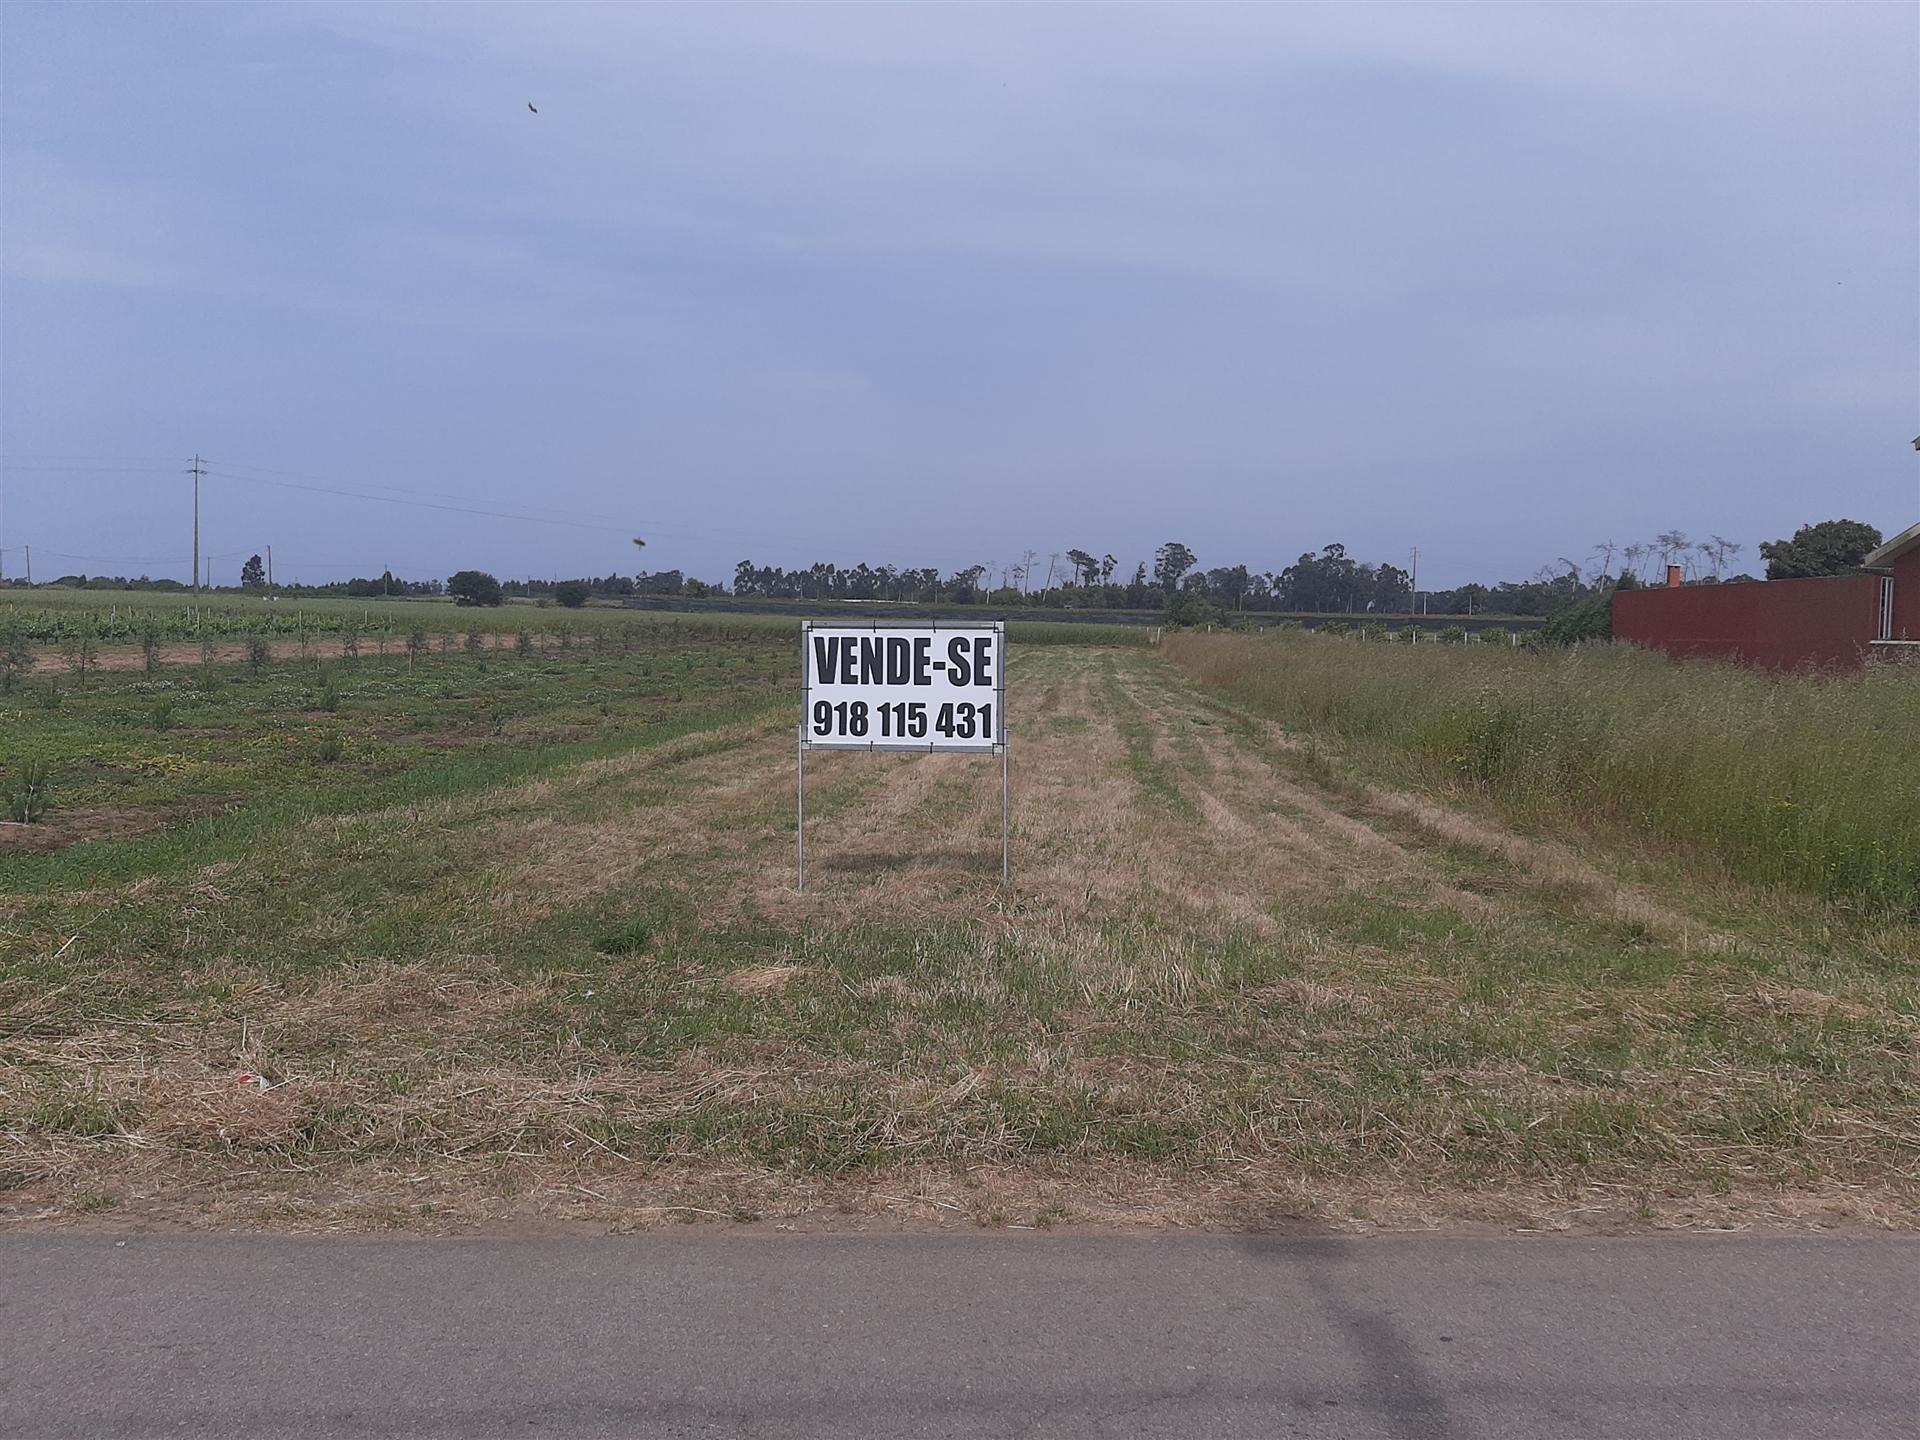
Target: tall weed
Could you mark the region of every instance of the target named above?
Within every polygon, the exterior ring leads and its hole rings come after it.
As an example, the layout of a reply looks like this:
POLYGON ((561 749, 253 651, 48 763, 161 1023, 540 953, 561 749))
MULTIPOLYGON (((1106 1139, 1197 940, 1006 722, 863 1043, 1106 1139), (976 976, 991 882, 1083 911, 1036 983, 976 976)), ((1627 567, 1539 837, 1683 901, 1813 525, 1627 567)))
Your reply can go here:
POLYGON ((1728 666, 1676 662, 1620 646, 1534 653, 1498 647, 1391 647, 1349 643, 1322 637, 1242 637, 1170 636, 1165 652, 1179 668, 1240 704, 1289 723, 1412 757, 1424 778, 1489 794, 1529 818, 1583 825, 1598 821, 1673 850, 1704 849, 1741 875, 1879 909, 1920 914, 1920 666, 1886 665, 1846 677, 1780 676, 1728 666))

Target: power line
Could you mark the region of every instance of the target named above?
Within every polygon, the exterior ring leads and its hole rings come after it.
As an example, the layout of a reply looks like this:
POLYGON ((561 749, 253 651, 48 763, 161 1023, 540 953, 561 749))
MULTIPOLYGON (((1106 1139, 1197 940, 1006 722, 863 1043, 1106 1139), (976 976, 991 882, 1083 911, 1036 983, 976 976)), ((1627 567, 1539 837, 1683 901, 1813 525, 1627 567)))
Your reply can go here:
MULTIPOLYGON (((190 475, 196 463, 204 476, 393 504, 410 504, 421 508, 440 509, 486 517, 629 533, 636 528, 633 522, 602 515, 566 518, 549 509, 548 514, 500 511, 465 505, 430 504, 426 501, 461 501, 468 497, 440 492, 414 490, 404 487, 370 483, 369 490, 391 490, 397 495, 385 495, 345 489, 322 482, 323 478, 262 467, 218 468, 197 458, 188 462, 190 475), (423 497, 419 501, 395 496, 423 497), (268 478, 275 475, 292 477, 285 479, 268 478)), ((169 475, 178 473, 173 466, 121 465, 45 464, 8 461, 0 468, 23 474, 148 474, 169 475)), ((535 513, 546 507, 530 507, 535 513)))
MULTIPOLYGON (((494 519, 611 534, 640 535, 698 543, 744 547, 793 555, 810 554, 808 546, 834 551, 848 544, 844 536, 830 538, 789 533, 778 537, 756 537, 662 528, 612 517, 570 518, 557 512, 537 513, 541 507, 512 512, 467 504, 442 503, 462 496, 369 483, 369 489, 347 489, 298 472, 275 471, 265 467, 227 468, 196 458, 188 466, 197 465, 201 476, 294 491, 494 519), (272 475, 301 476, 300 479, 273 479, 272 475), (376 494, 373 490, 393 490, 396 494, 376 494)), ((26 474, 179 474, 177 469, 157 467, 64 465, 5 462, 0 468, 26 474)), ((922 547, 888 544, 882 547, 894 555, 919 556, 945 564, 954 560, 953 554, 922 547)))
POLYGON ((277 480, 220 469, 208 468, 205 472, 209 477, 292 490, 461 514, 609 533, 633 533, 642 527, 631 525, 609 525, 577 520, 557 519, 522 513, 516 513, 375 494, 332 487, 277 480))
POLYGON ((172 475, 178 473, 176 466, 63 465, 36 465, 7 462, 0 465, 0 469, 21 473, 82 473, 93 474, 114 473, 159 474, 172 475))
MULTIPOLYGON (((328 477, 258 465, 235 462, 228 467, 228 473, 235 478, 276 478, 327 486, 335 483, 328 477)), ((375 481, 361 481, 365 489, 421 498, 466 503, 475 498, 467 494, 425 490, 375 481)), ((624 517, 591 512, 567 512, 554 507, 536 505, 522 508, 529 513, 549 515, 581 521, 602 522, 625 529, 633 523, 624 517)))
MULTIPOLYGON (((219 468, 219 477, 264 484, 284 483, 284 488, 297 489, 301 486, 287 482, 303 481, 321 493, 349 495, 399 504, 385 495, 370 495, 339 490, 325 477, 260 465, 238 464, 219 468)), ((82 473, 175 474, 174 466, 155 464, 68 464, 0 462, 0 468, 21 473, 82 473)), ((500 518, 527 519, 547 515, 571 524, 600 523, 623 530, 630 529, 634 523, 620 517, 579 511, 570 516, 552 507, 533 506, 511 515, 477 509, 471 512, 500 518)), ((369 491, 390 491, 397 495, 465 503, 472 497, 455 493, 422 490, 379 482, 360 482, 369 491)), ((217 473, 210 467, 207 474, 217 473)))
MULTIPOLYGON (((584 520, 549 518, 534 514, 507 512, 462 505, 458 506, 343 489, 334 486, 303 484, 220 468, 210 468, 205 472, 212 478, 228 479, 292 490, 369 500, 389 504, 614 534, 641 534, 668 539, 785 550, 803 554, 802 545, 837 547, 844 544, 844 540, 790 534, 778 539, 719 535, 695 531, 684 531, 631 522, 599 524, 584 520)), ((890 551, 951 559, 949 554, 912 547, 889 546, 890 551)))
POLYGON ((108 455, 52 454, 48 453, 30 457, 17 463, 29 468, 50 464, 71 463, 88 466, 105 465, 172 465, 180 463, 184 457, 173 455, 165 456, 143 455, 138 456, 108 455))
MULTIPOLYGON (((190 557, 172 556, 125 556, 84 554, 57 551, 43 547, 43 555, 72 560, 101 561, 124 564, 178 564, 190 557)), ((9 553, 25 547, 7 547, 9 553)), ((210 559, 231 558, 224 556, 209 556, 210 559)))
POLYGON ((200 482, 205 468, 197 451, 193 458, 190 472, 193 480, 193 573, 194 592, 197 597, 201 589, 200 573, 200 482))

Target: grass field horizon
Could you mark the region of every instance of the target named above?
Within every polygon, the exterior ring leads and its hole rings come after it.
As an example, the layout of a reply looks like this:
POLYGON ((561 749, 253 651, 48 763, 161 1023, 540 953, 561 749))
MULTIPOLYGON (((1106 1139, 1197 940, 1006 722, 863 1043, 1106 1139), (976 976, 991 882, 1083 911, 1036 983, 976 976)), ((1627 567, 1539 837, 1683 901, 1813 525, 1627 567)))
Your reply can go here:
MULTIPOLYGON (((254 637, 267 642, 278 659, 337 656, 346 636, 378 654, 403 647, 409 634, 424 633, 436 646, 447 638, 477 635, 491 648, 525 633, 544 646, 567 638, 588 644, 665 625, 693 626, 699 633, 736 634, 750 631, 791 636, 798 621, 793 614, 758 610, 676 611, 594 601, 575 608, 517 596, 498 606, 463 606, 446 596, 281 598, 227 591, 198 599, 189 592, 125 592, 36 587, 30 590, 0 588, 0 638, 14 633, 38 649, 37 664, 45 670, 70 663, 71 646, 83 639, 95 646, 103 668, 127 668, 147 639, 171 649, 167 664, 192 664, 198 655, 179 648, 210 643, 226 651, 219 658, 236 659, 233 648, 254 637)), ((980 606, 980 619, 1007 618, 1010 639, 1029 644, 1148 644, 1147 628, 1020 616, 1017 610, 980 606)), ((820 606, 822 614, 860 614, 856 602, 830 602, 820 606)))
MULTIPOLYGON (((366 635, 422 624, 437 632, 476 625, 486 633, 563 625, 576 616, 592 626, 656 619, 789 626, 802 617, 872 617, 884 623, 932 613, 957 619, 1002 619, 1034 634, 1032 643, 1053 643, 1037 627, 1073 626, 1109 636, 1107 643, 1126 644, 1128 631, 1164 625, 1164 608, 1082 610, 999 604, 926 603, 906 600, 784 599, 724 595, 703 597, 635 596, 632 605, 599 596, 579 607, 565 607, 544 597, 510 596, 498 607, 463 606, 447 595, 368 598, 258 593, 229 588, 205 592, 96 589, 41 584, 32 588, 0 586, 0 628, 42 611, 50 618, 40 626, 40 638, 57 641, 75 632, 83 621, 132 642, 139 634, 143 617, 157 621, 171 635, 187 633, 182 612, 204 610, 219 634, 297 633, 305 616, 316 636, 353 626, 366 635)), ((1298 625, 1391 624, 1433 632, 1456 626, 1531 629, 1542 626, 1545 616, 1482 612, 1464 616, 1302 611, 1225 611, 1225 621, 1270 629, 1298 625)))
MULTIPOLYGON (((822 754, 809 762, 809 891, 793 893, 793 622, 762 628, 675 620, 570 643, 300 659, 28 676, 1 700, 8 768, 30 749, 53 770, 52 827, 94 812, 92 829, 0 852, 0 1219, 13 1223, 446 1229, 557 1220, 618 1229, 682 1220, 1267 1227, 1914 1225, 1920 1221, 1920 927, 1891 890, 1829 892, 1809 874, 1749 869, 1670 769, 1671 809, 1645 797, 1586 823, 1579 789, 1609 765, 1569 769, 1545 699, 1580 680, 1623 695, 1592 735, 1625 734, 1643 710, 1676 733, 1748 703, 1743 681, 1630 656, 1538 657, 1282 637, 1170 636, 1167 646, 1013 643, 1008 696, 1014 783, 1014 884, 1000 886, 998 767, 964 757, 822 754), (1457 702, 1479 716, 1499 697, 1537 718, 1529 745, 1428 741, 1457 702)), ((1825 734, 1858 767, 1903 738, 1897 694, 1869 676, 1870 725, 1847 731, 1839 702, 1814 686, 1769 691, 1779 734, 1751 750, 1749 786, 1762 790, 1804 737, 1825 734)))

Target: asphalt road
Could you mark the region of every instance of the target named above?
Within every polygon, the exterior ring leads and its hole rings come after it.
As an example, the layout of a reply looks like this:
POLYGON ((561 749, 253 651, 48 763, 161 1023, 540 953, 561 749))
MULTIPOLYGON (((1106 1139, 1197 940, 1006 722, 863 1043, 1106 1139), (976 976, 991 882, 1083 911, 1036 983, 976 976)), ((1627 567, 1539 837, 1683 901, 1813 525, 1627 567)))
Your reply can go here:
POLYGON ((1920 1241, 1900 1239, 1473 1240, 761 1235, 534 1240, 327 1238, 109 1238, 26 1233, 0 1239, 0 1436, 928 1436, 1593 1437, 1920 1436, 1920 1241))

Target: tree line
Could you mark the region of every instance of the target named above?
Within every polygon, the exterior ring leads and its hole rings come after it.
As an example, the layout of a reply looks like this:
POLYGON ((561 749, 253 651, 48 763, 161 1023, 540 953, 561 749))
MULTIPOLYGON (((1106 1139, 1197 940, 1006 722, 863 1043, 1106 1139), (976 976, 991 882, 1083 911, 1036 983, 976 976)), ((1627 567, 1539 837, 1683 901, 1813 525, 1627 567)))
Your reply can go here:
MULTIPOLYGON (((1601 541, 1582 559, 1560 556, 1525 579, 1416 589, 1411 567, 1357 560, 1340 542, 1302 553, 1290 566, 1265 570, 1240 563, 1205 568, 1193 548, 1170 540, 1124 573, 1113 555, 1074 547, 1042 557, 1031 551, 997 571, 979 564, 944 575, 937 569, 822 562, 792 570, 740 561, 733 576, 732 594, 765 598, 867 600, 1057 608, 1180 609, 1198 602, 1229 611, 1383 614, 1399 613, 1544 615, 1625 584, 1661 581, 1668 566, 1679 566, 1684 584, 1748 583, 1757 577, 1731 569, 1746 547, 1716 534, 1699 541, 1674 528, 1645 541, 1601 541)), ((1769 580, 1845 573, 1881 542, 1879 530, 1844 518, 1801 527, 1791 538, 1761 544, 1769 580)))
MULTIPOLYGON (((938 568, 820 562, 796 570, 739 561, 729 586, 688 577, 679 569, 563 579, 501 579, 472 569, 440 579, 406 580, 391 572, 316 585, 274 587, 276 593, 314 597, 450 596, 463 605, 496 605, 516 596, 577 607, 593 597, 727 595, 787 600, 841 600, 1063 609, 1165 609, 1175 620, 1205 618, 1213 612, 1260 612, 1541 616, 1607 593, 1619 584, 1657 582, 1667 566, 1679 566, 1685 584, 1752 582, 1750 573, 1727 573, 1746 547, 1716 535, 1700 541, 1670 529, 1646 541, 1600 541, 1583 560, 1561 556, 1526 579, 1422 589, 1416 596, 1412 568, 1357 560, 1339 542, 1304 552, 1290 566, 1264 570, 1241 563, 1206 568, 1190 546, 1170 540, 1123 572, 1115 556, 1074 547, 1042 557, 1035 551, 997 569, 982 563, 944 573, 938 568)), ((1881 542, 1879 530, 1861 522, 1838 518, 1801 527, 1791 537, 1759 545, 1769 580, 1847 573, 1881 542)), ((183 591, 180 581, 68 575, 51 583, 74 588, 183 591)), ((240 590, 258 594, 266 588, 259 555, 241 566, 240 590)))
MULTIPOLYGON (((1357 560, 1338 542, 1301 554, 1291 566, 1267 571, 1241 563, 1207 567, 1186 543, 1169 540, 1122 578, 1114 556, 1074 548, 1052 556, 1043 575, 1034 556, 1001 569, 996 577, 987 565, 973 565, 943 575, 938 569, 821 562, 795 570, 743 561, 736 566, 731 592, 739 596, 810 600, 866 600, 1070 609, 1184 609, 1202 603, 1226 611, 1278 611, 1332 613, 1406 613, 1416 607, 1411 569, 1357 560)), ((1529 580, 1422 591, 1421 609, 1437 614, 1542 614, 1592 591, 1594 585, 1577 572, 1546 571, 1529 580)))

